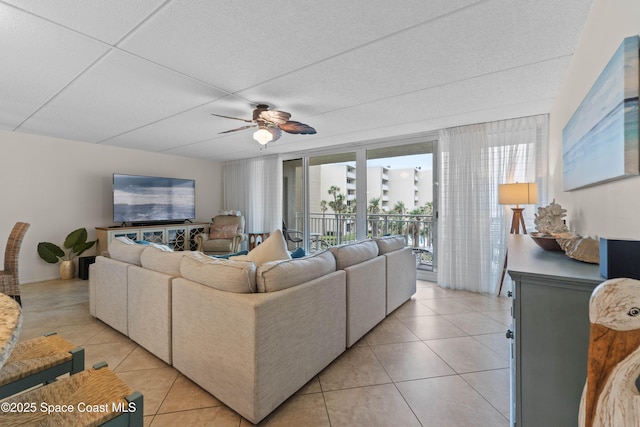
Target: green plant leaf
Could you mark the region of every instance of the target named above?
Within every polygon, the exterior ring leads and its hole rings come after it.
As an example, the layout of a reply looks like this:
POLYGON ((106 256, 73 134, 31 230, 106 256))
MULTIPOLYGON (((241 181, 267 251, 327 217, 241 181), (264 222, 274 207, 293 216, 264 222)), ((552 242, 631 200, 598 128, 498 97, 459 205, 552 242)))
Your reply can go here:
POLYGON ((49 263, 57 263, 66 253, 58 246, 52 243, 48 242, 40 242, 37 247, 37 251, 40 257, 45 261, 49 263))
POLYGON ((96 242, 97 241, 91 241, 89 242, 80 242, 73 246, 72 251, 73 256, 78 256, 82 254, 85 251, 93 246, 96 242))
POLYGON ((65 249, 69 249, 68 253, 58 246, 52 243, 46 242, 39 243, 38 248, 38 252, 41 258, 47 262, 51 263, 55 263, 62 259, 71 260, 93 246, 97 241, 86 242, 88 236, 86 228, 80 228, 69 233, 65 239, 63 246, 65 249))
POLYGON ((79 229, 72 231, 66 238, 64 242, 64 248, 70 249, 79 244, 86 242, 87 238, 87 232, 86 228, 79 228, 79 229))

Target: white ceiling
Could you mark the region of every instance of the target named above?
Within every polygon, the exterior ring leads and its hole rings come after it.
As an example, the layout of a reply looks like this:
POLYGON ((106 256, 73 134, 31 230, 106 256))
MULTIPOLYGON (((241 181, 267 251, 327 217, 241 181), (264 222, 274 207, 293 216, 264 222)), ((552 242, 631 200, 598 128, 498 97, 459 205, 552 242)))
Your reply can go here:
POLYGON ((259 146, 252 138, 252 130, 219 135, 223 131, 242 126, 242 122, 215 117, 211 113, 248 118, 258 102, 292 113, 292 118, 317 128, 317 135, 288 135, 270 144, 264 153, 286 153, 424 132, 453 126, 549 112, 590 9, 591 0, 350 0, 298 1, 129 0, 0 0, 0 129, 205 159, 224 160, 260 156, 259 146))

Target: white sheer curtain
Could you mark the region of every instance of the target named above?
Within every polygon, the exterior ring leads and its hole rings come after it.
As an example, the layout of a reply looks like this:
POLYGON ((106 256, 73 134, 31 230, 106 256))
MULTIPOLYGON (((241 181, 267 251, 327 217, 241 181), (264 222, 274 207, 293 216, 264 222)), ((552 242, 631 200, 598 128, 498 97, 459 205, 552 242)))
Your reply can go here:
POLYGON ((244 216, 246 224, 245 231, 250 232, 269 232, 282 227, 282 161, 280 156, 267 156, 250 159, 224 162, 222 166, 223 178, 223 210, 240 210, 244 216))
MULTIPOLYGON (((544 204, 546 200, 546 150, 548 135, 548 117, 544 115, 446 129, 441 131, 438 146, 439 176, 438 284, 444 287, 484 293, 497 293, 507 249, 507 239, 512 209, 498 204, 497 190, 499 184, 511 182, 537 182, 539 190, 539 203, 544 204)), ((535 206, 527 206, 525 217, 533 218, 535 206)))

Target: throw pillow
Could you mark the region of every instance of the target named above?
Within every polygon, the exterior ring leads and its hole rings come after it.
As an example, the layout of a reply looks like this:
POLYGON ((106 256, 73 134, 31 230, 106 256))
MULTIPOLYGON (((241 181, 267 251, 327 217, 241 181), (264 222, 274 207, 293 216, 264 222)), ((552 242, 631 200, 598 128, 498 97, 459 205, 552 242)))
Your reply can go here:
POLYGON ((227 225, 213 225, 210 230, 210 239, 231 239, 236 233, 238 225, 233 224, 229 224, 227 225))
POLYGON ((252 261, 257 267, 264 263, 272 261, 291 259, 291 256, 289 252, 281 230, 277 229, 263 242, 250 251, 247 255, 231 257, 230 260, 241 260, 252 261))
POLYGON ((301 258, 306 256, 306 252, 305 251, 301 246, 294 251, 291 252, 291 257, 292 259, 301 258))

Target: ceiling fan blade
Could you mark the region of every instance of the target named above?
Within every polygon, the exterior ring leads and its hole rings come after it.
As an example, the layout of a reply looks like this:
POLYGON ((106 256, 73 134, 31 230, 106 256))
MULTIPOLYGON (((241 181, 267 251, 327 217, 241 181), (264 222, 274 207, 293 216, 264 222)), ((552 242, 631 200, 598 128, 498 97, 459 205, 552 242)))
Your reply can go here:
POLYGON ((230 130, 221 132, 219 134, 229 133, 232 132, 239 131, 255 127, 258 125, 248 125, 246 126, 242 126, 242 127, 230 130))
POLYGON ((278 140, 281 137, 282 133, 281 129, 279 127, 275 126, 273 126, 265 128, 272 134, 273 138, 271 142, 278 140))
MULTIPOLYGON (((260 110, 256 109, 257 114, 257 118, 265 121, 269 123, 274 123, 278 125, 284 124, 288 121, 291 116, 291 114, 287 112, 275 110, 263 110, 265 109, 260 110)), ((253 115, 256 117, 256 114, 253 115)))
POLYGON ((248 123, 252 123, 253 121, 251 120, 234 117, 222 115, 212 113, 210 114, 219 117, 231 119, 243 121, 248 123))
POLYGON ((308 125, 295 121, 288 121, 278 126, 285 132, 295 134, 316 134, 316 130, 312 127, 308 125))

